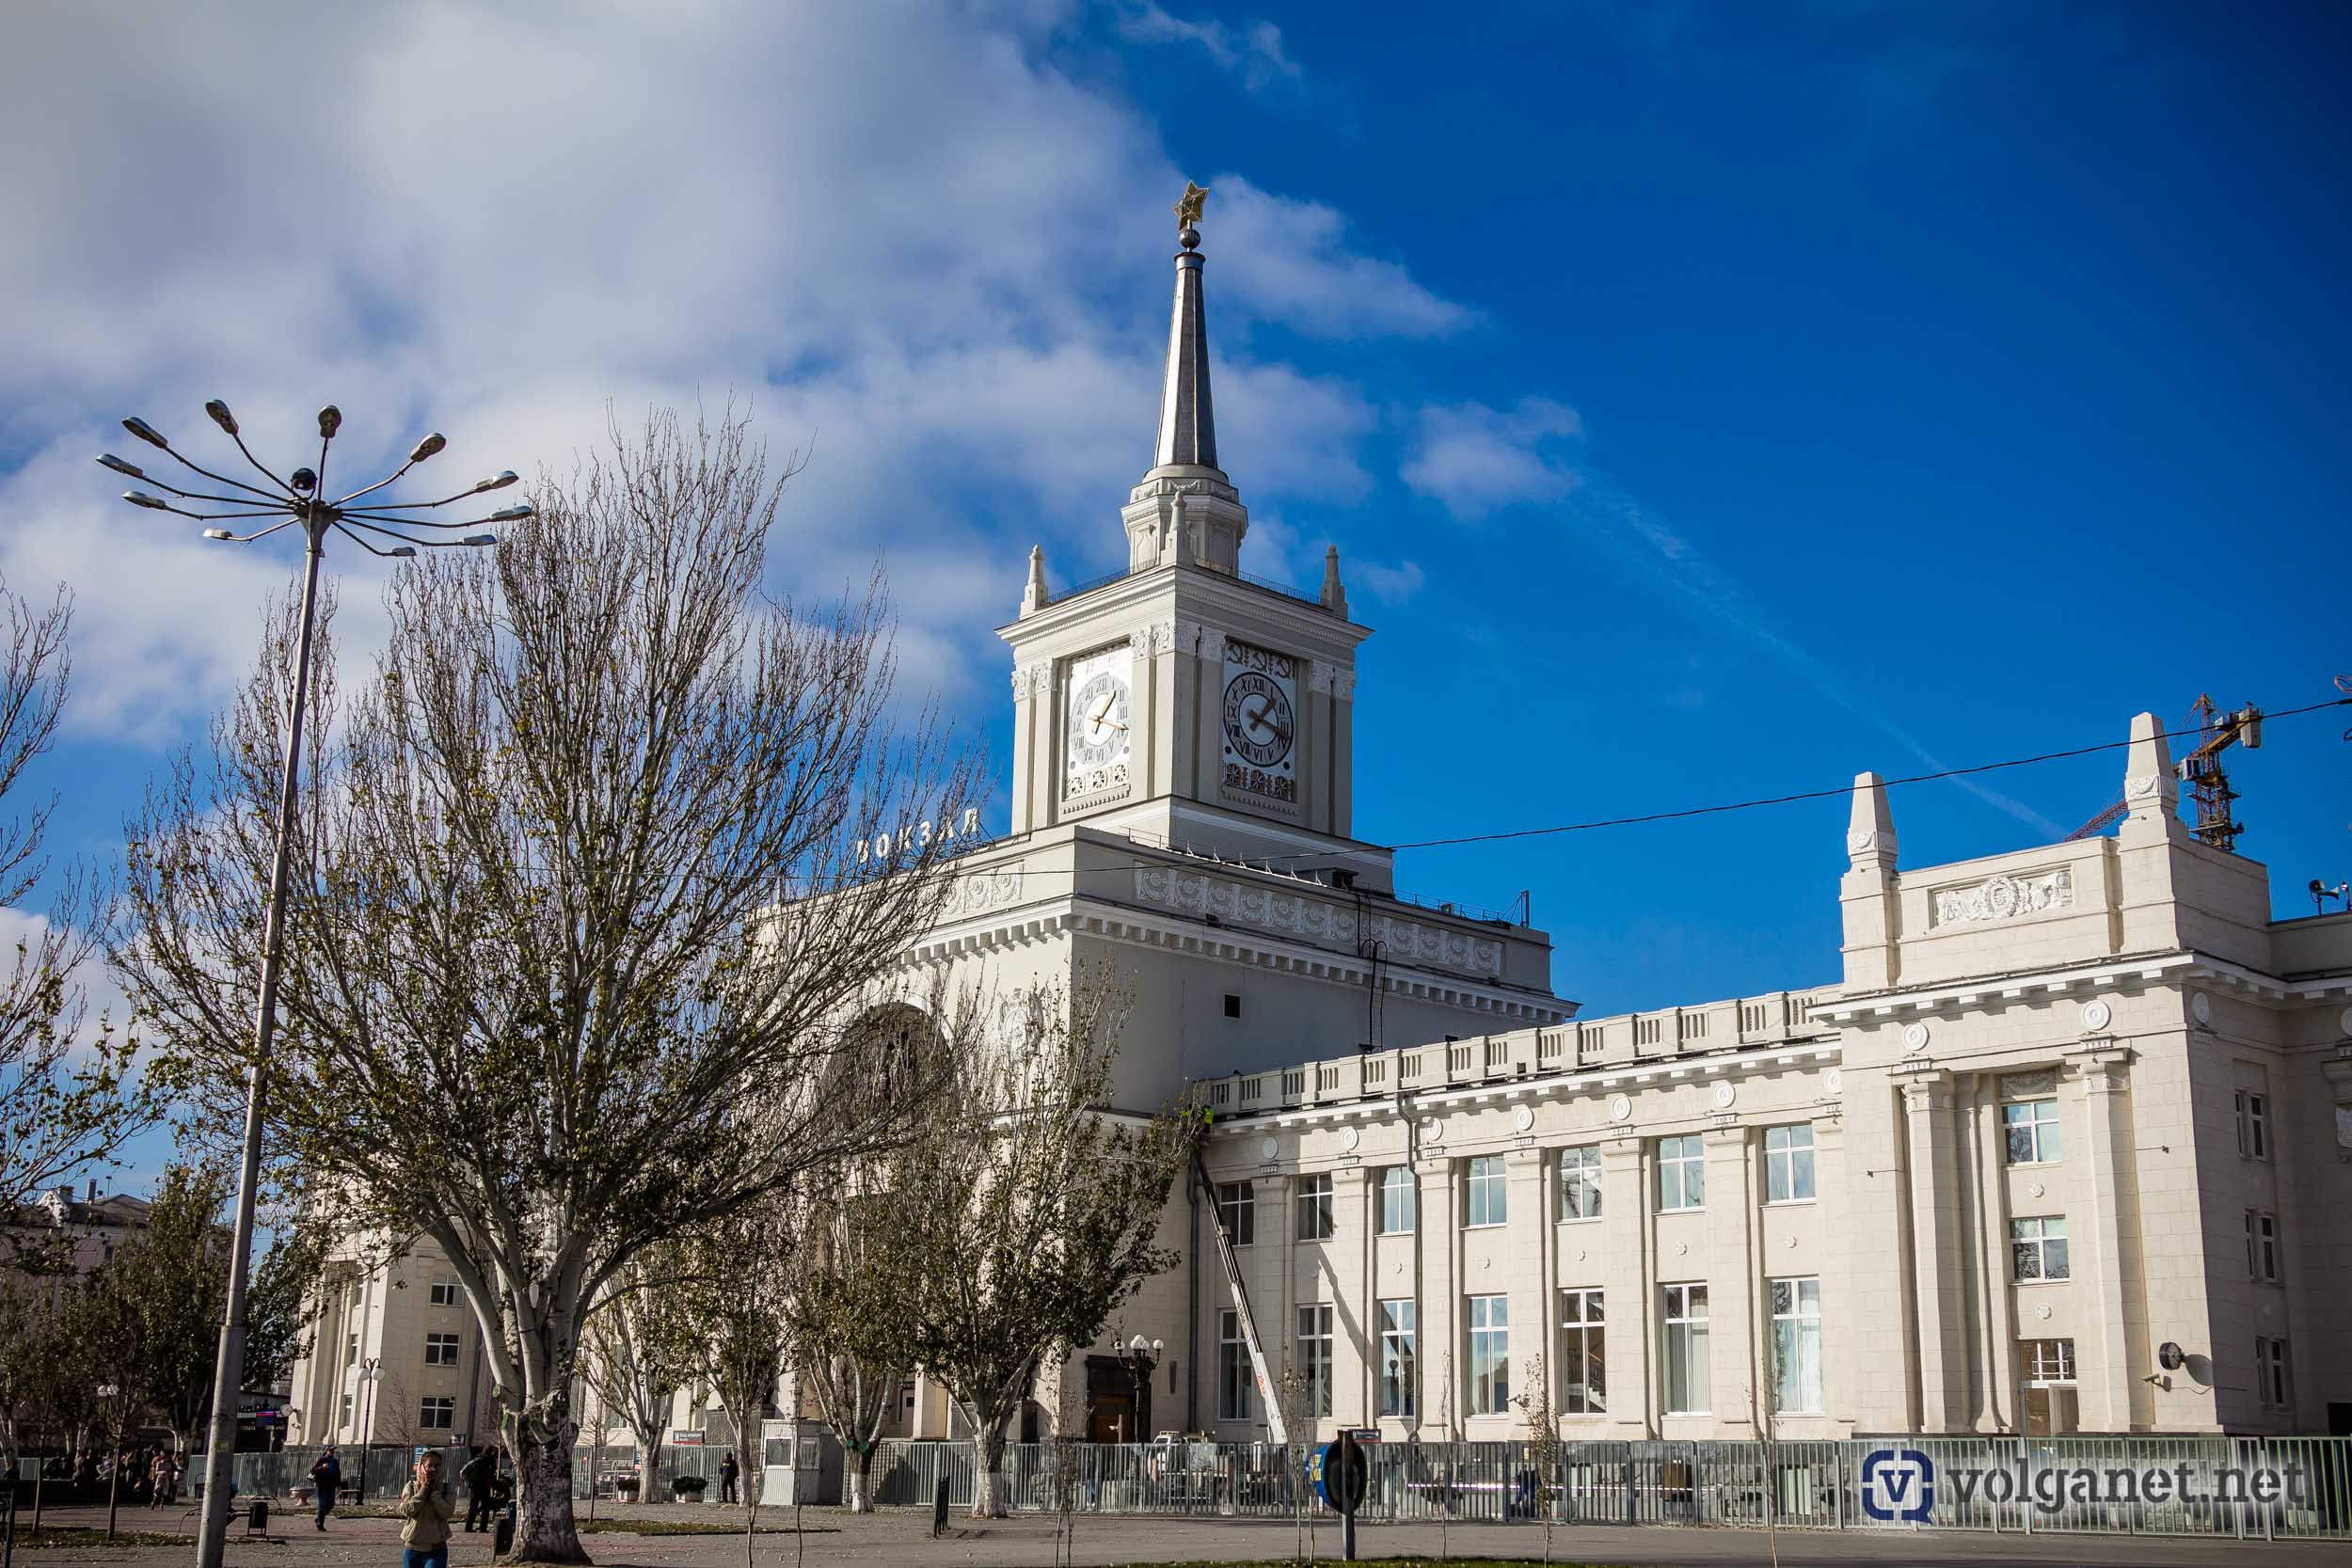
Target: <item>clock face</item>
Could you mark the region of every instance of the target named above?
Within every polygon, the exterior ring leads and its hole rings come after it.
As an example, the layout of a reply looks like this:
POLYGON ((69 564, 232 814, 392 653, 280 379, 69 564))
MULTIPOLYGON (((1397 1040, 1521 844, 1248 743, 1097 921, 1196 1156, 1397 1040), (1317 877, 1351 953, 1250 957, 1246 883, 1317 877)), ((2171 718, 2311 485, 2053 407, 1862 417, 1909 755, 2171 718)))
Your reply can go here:
POLYGON ((1223 784, 1228 793, 1287 804, 1295 804, 1296 661, 1289 657, 1228 639, 1225 644, 1222 723, 1224 741, 1223 784))
POLYGON ((1128 649, 1123 645, 1075 660, 1069 670, 1065 721, 1065 793, 1071 796, 1089 795, 1124 787, 1128 780, 1131 658, 1128 649))

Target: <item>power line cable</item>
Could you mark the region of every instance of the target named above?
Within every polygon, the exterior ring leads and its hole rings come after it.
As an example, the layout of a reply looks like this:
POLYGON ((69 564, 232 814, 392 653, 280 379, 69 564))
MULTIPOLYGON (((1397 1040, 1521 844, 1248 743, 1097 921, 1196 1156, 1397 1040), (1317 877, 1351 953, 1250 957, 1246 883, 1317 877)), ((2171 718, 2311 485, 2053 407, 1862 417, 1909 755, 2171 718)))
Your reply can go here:
MULTIPOLYGON (((1852 784, 1701 806, 1531 828, 1504 830, 1364 847, 1375 851, 1449 847, 1508 841, 1691 818, 1851 795, 1852 784)), ((2136 742, 2128 738, 1883 780, 1883 787, 1939 781, 2126 749, 2136 742)), ((1012 875, 1022 877, 1106 875, 1133 869, 1163 867, 1165 861, 1136 859, 1106 866, 1054 868, 1029 867, 992 867, 958 872, 948 861, 942 871, 946 877, 1012 875)), ((1170 844, 1168 853, 1247 870, 1273 871, 1278 865, 1307 860, 1327 860, 1339 850, 1324 849, 1243 860, 1197 855, 1170 844)), ((2262 712, 2263 721, 2270 721, 2352 705, 2352 695, 2294 708, 2262 712)), ((2153 738, 2168 740, 2208 734, 2202 725, 2157 733, 2153 738)), ((977 855, 1007 847, 1000 839, 969 851, 977 855)))

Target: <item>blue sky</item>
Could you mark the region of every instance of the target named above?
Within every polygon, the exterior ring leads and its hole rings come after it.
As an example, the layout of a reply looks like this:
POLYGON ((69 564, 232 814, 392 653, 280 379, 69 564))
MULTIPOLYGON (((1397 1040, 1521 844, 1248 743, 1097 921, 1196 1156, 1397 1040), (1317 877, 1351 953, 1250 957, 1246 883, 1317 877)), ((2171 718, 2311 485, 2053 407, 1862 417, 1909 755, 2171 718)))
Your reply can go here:
MULTIPOLYGON (((1253 513, 1249 568, 1310 583, 1336 540, 1361 620, 1357 825, 1396 842, 1713 802, 2119 738, 2140 708, 2180 721, 2198 692, 2280 708, 2324 699, 2352 660, 2338 453, 2346 421, 2346 19, 2337 8, 1497 5, 1434 9, 908 2, 864 7, 460 5, 13 8, 0 23, 1 172, 0 568, 19 593, 68 580, 80 599, 71 729, 42 781, 63 792, 62 847, 107 855, 148 773, 227 696, 292 559, 221 555, 119 505, 91 458, 133 411, 202 442, 201 399, 219 394, 278 451, 331 399, 357 463, 443 428, 456 468, 566 467, 615 407, 748 396, 771 444, 811 457, 787 501, 775 586, 821 593, 883 558, 896 585, 909 676, 1009 756, 1002 644, 1032 541, 1065 583, 1120 562, 1119 502, 1147 463, 1168 292, 1168 206, 1187 176, 1213 187, 1204 230, 1223 457, 1253 513)), ((1405 854, 1402 887, 1500 908, 1529 889, 1565 994, 1606 1012, 1835 978, 1843 805, 1827 801, 1662 827, 1405 854)), ((2326 715, 2280 721, 2238 771, 2246 852, 2270 863, 2280 912, 2308 911, 2307 879, 2352 877, 2352 752, 2326 715)), ((1897 792, 1904 860, 1915 864, 2017 847, 2070 829, 2116 793, 2120 754, 1897 792)), ((377 578, 342 562, 352 657, 366 648, 377 578)))

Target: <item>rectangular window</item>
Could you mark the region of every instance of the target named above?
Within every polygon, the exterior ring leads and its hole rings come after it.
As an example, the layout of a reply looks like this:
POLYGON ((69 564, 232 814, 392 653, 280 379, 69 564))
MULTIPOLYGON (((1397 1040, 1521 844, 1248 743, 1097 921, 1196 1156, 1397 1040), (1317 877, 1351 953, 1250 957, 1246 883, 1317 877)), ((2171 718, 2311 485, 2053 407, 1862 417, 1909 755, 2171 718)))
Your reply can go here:
POLYGON ((1392 1166, 1382 1170, 1379 1182, 1380 1229, 1383 1234, 1409 1234, 1416 1227, 1416 1191, 1413 1172, 1408 1166, 1392 1166))
POLYGON ((2279 1283, 2281 1275, 2280 1261, 2276 1217, 2268 1212, 2261 1212, 2255 1217, 2260 1268, 2259 1277, 2266 1282, 2279 1283))
POLYGON ((1332 1177, 1328 1173, 1301 1177, 1295 1198, 1296 1240, 1320 1241, 1331 1239, 1335 1229, 1332 1177))
POLYGON ((2267 1115, 2267 1098, 2265 1094, 2240 1089, 2234 1095, 2234 1115, 2237 1147, 2240 1156, 2256 1159, 2268 1159, 2267 1115))
POLYGON ((345 1392, 341 1397, 339 1426, 342 1433, 348 1434, 351 1431, 354 1419, 354 1395, 345 1392))
POLYGON ((421 1400, 419 1424, 421 1428, 430 1431, 448 1431, 453 1428, 455 1399, 451 1396, 427 1396, 421 1400))
POLYGON ((1774 1203, 1811 1201, 1815 1196, 1814 1128, 1809 1124, 1768 1128, 1765 1132, 1766 1202, 1774 1203))
POLYGON ((1330 1416, 1332 1408, 1333 1356, 1333 1307, 1329 1305, 1307 1305, 1296 1308, 1297 1362, 1302 1382, 1303 1415, 1312 1418, 1330 1416))
POLYGON ((1705 1177, 1702 1137, 1692 1135, 1660 1138, 1657 1143, 1659 1211, 1667 1212, 1701 1209, 1705 1203, 1705 1177))
POLYGON ((1773 1408, 1784 1414, 1819 1414, 1824 1409, 1820 1283, 1817 1277, 1774 1279, 1769 1282, 1772 1334, 1773 1408))
POLYGON ((1562 1310, 1560 1355, 1561 1413, 1570 1415, 1603 1413, 1606 1409, 1605 1331, 1603 1291, 1596 1289, 1573 1289, 1561 1291, 1562 1310))
POLYGON ((1711 1405, 1707 1284, 1696 1283, 1663 1286, 1664 1386, 1666 1410, 1672 1414, 1707 1414, 1711 1405))
POLYGON ((1216 1203, 1219 1218, 1224 1226, 1231 1244, 1237 1246, 1252 1244, 1254 1237, 1254 1199, 1252 1182, 1245 1181, 1220 1183, 1217 1188, 1216 1203))
POLYGON ((2070 1279, 2071 1275, 2066 1235, 2066 1222, 2062 1216, 2017 1218, 2010 1222, 2012 1252, 2012 1279, 2019 1283, 2070 1279))
POLYGON ((2037 1385, 2074 1384, 2076 1380, 2074 1341, 2070 1338, 2025 1341, 2023 1361, 2027 1381, 2037 1385))
POLYGON ((2245 1237, 2246 1264, 2249 1279, 2260 1278, 2255 1210, 2243 1211, 2243 1219, 2245 1237))
POLYGON ((2026 1435, 2045 1437, 2069 1434, 2079 1429, 2079 1411, 2073 1339, 2039 1339, 2020 1342, 2020 1367, 2025 1386, 2021 1411, 2026 1435))
POLYGON ((431 1283, 429 1293, 429 1305, 437 1307, 453 1307, 458 1305, 460 1284, 455 1279, 437 1279, 431 1283))
POLYGON ((1508 1297, 1498 1294, 1468 1297, 1470 1372, 1470 1415, 1504 1415, 1510 1411, 1508 1307, 1508 1297))
POLYGON ((2054 1163, 2061 1158, 2058 1101, 2051 1098, 2012 1102, 2003 1106, 2007 1164, 2013 1164, 2054 1163))
POLYGON ((425 1335, 424 1363, 428 1366, 456 1366, 459 1355, 459 1338, 456 1334, 436 1332, 425 1335))
POLYGON ((1250 1419, 1250 1393, 1254 1378, 1247 1345, 1241 1332, 1238 1312, 1230 1308, 1218 1312, 1217 1417, 1222 1421, 1246 1421, 1250 1419))
POLYGON ((1467 1212, 1466 1226, 1502 1226, 1508 1220, 1504 1164, 1501 1155, 1474 1156, 1468 1162, 1467 1212))
POLYGON ((1412 1418, 1416 1413, 1416 1304, 1409 1299, 1379 1302, 1380 1322, 1379 1415, 1386 1417, 1412 1418))
POLYGON ((1598 1148, 1590 1146, 1565 1149, 1560 1156, 1560 1219, 1566 1220, 1595 1218, 1602 1215, 1601 1156, 1598 1148))
POLYGON ((346 1335, 346 1344, 345 1364, 346 1368, 357 1363, 359 1357, 359 1335, 354 1330, 346 1335))
POLYGON ((2258 1398, 2265 1406, 2282 1409, 2290 1405, 2290 1392, 2284 1339, 2264 1337, 2256 1337, 2256 1380, 2258 1398))

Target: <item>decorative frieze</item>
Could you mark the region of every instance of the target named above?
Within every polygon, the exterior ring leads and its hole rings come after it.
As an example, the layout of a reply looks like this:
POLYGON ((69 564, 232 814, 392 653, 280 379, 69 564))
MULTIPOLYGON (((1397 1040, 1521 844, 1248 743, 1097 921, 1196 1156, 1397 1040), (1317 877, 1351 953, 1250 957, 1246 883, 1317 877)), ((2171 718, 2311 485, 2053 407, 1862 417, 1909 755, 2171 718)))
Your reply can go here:
POLYGON ((1019 860, 970 871, 950 871, 947 876, 947 890, 937 918, 941 922, 961 918, 1018 901, 1021 896, 1024 879, 1019 860))
POLYGON ((1475 974, 1496 975, 1502 968, 1502 945, 1498 941, 1384 914, 1371 914, 1359 922, 1352 906, 1210 875, 1155 866, 1136 868, 1136 895, 1139 902, 1326 943, 1354 946, 1361 940, 1379 942, 1386 961, 1425 964, 1475 974))
POLYGON ((1936 890, 1932 895, 1935 926, 1995 922, 2068 908, 2074 902, 2070 867, 2061 866, 2020 877, 2000 874, 1975 884, 1936 890))

